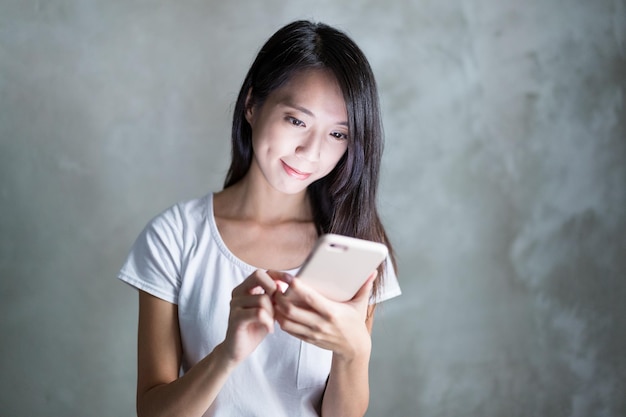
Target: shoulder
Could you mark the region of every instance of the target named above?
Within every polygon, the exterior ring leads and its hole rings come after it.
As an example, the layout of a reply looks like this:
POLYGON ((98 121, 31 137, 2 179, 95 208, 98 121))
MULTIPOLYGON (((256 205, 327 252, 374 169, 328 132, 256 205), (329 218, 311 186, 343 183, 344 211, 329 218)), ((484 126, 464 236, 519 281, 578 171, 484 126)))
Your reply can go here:
POLYGON ((210 205, 211 193, 202 197, 190 200, 182 201, 172 205, 155 216, 147 223, 135 242, 134 248, 145 247, 153 249, 157 247, 182 251, 186 241, 190 238, 197 234, 198 230, 203 228, 207 223, 206 221, 210 212, 210 205))
POLYGON ((206 221, 210 217, 211 210, 212 192, 201 197, 178 202, 172 205, 157 215, 150 221, 149 226, 159 229, 181 229, 199 223, 206 221))

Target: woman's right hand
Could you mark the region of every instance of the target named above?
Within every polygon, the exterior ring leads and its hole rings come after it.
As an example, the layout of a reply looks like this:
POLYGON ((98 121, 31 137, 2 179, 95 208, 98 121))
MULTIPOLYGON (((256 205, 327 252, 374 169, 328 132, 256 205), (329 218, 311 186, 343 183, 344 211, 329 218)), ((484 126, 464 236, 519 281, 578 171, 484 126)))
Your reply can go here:
POLYGON ((208 355, 196 364, 181 377, 179 375, 182 357, 182 349, 177 306, 140 290, 138 358, 137 410, 139 416, 160 416, 179 415, 202 416, 213 402, 222 388, 233 368, 250 354, 269 333, 274 331, 274 311, 271 298, 277 288, 276 282, 264 271, 256 271, 233 290, 226 339, 208 355))
POLYGON ((230 304, 230 312, 226 337, 222 345, 225 354, 234 364, 238 364, 250 355, 267 335, 274 332, 274 310, 272 302, 272 297, 277 288, 276 282, 264 270, 257 270, 232 291, 232 298, 230 304))

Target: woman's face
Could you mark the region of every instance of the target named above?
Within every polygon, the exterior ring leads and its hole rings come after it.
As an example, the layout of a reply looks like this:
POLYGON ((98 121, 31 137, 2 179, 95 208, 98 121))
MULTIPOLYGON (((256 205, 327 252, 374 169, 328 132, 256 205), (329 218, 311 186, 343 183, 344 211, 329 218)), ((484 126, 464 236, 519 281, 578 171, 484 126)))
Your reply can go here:
POLYGON ((261 106, 253 106, 246 111, 246 118, 252 128, 252 140, 254 155, 248 175, 262 175, 265 181, 276 190, 290 194, 302 192, 312 183, 330 173, 344 154, 348 146, 348 127, 346 106, 339 86, 333 74, 326 70, 312 69, 297 73, 290 81, 280 88, 272 92, 261 106))

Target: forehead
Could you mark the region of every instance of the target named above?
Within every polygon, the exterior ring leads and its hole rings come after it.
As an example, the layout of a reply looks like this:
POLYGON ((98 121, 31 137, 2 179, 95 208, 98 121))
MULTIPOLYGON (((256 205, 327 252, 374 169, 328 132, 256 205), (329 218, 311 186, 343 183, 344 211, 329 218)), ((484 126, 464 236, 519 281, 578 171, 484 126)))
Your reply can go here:
POLYGON ((346 109, 344 97, 338 82, 335 76, 331 71, 322 69, 309 69, 300 71, 295 74, 282 86, 269 95, 278 104, 305 106, 311 106, 325 109, 334 113, 340 112, 345 119, 346 109))
POLYGON ((331 70, 322 68, 306 68, 297 71, 289 77, 288 81, 281 87, 279 89, 287 87, 292 84, 313 84, 327 86, 335 88, 339 88, 339 85, 335 76, 331 70))

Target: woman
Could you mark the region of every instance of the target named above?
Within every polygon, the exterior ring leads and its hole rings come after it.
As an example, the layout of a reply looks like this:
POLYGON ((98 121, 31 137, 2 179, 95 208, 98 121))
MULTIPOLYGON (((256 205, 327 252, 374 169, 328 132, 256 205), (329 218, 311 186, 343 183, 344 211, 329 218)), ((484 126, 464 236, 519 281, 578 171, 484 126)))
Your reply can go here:
POLYGON ((382 147, 382 134, 376 86, 369 64, 359 48, 346 35, 326 25, 297 20, 279 30, 265 43, 245 78, 234 110, 232 160, 223 191, 176 205, 156 217, 140 235, 118 277, 140 290, 139 306, 137 411, 139 416, 363 416, 369 401, 368 366, 371 347, 370 335, 375 304, 400 293, 391 261, 378 268, 350 302, 332 302, 293 277, 321 233, 337 233, 390 244, 376 210, 376 191, 382 147))

